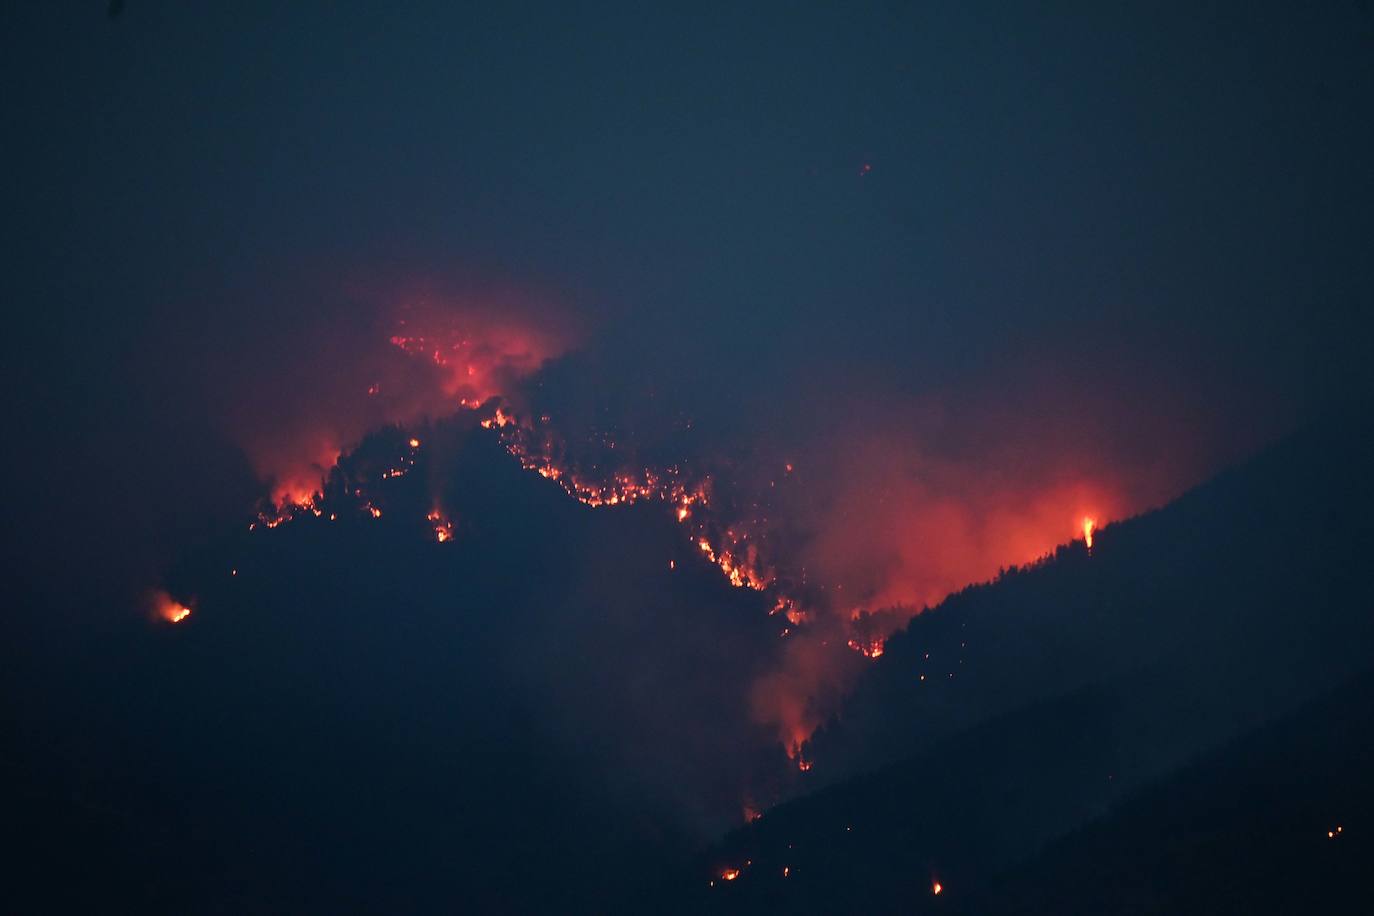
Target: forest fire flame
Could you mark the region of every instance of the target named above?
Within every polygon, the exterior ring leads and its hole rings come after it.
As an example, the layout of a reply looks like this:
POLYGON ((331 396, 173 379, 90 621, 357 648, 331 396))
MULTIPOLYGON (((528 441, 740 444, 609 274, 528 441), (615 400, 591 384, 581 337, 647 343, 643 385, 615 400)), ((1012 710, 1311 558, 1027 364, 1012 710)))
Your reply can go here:
MULTIPOLYGON (((782 664, 798 666, 760 689, 781 694, 764 702, 753 696, 755 718, 779 727, 779 738, 800 773, 810 772, 814 763, 800 751, 824 716, 809 707, 805 691, 828 670, 822 651, 827 635, 805 640, 806 633, 838 635, 838 644, 872 661, 884 656, 888 637, 915 611, 892 610, 866 602, 841 614, 836 606, 841 592, 813 587, 795 588, 795 580, 783 577, 764 561, 756 531, 767 534, 767 510, 755 501, 752 519, 733 508, 724 519, 713 501, 718 482, 709 474, 694 473, 679 465, 626 467, 606 471, 594 466, 590 470, 567 458, 569 449, 550 428, 547 416, 532 420, 498 397, 470 407, 474 426, 496 436, 504 449, 521 467, 557 484, 565 494, 592 509, 651 503, 662 505, 705 561, 714 566, 731 586, 767 595, 770 616, 781 614, 789 624, 777 635, 807 644, 802 652, 783 656, 782 664), (839 634, 827 628, 841 626, 839 634)), ((324 498, 318 490, 293 497, 261 514, 252 527, 274 528, 303 514, 322 515, 324 498)), ((416 463, 421 438, 409 436, 401 439, 401 452, 378 477, 384 482, 405 476, 416 463)), ((437 543, 449 543, 455 539, 454 523, 436 506, 424 517, 437 543)), ((365 515, 380 519, 386 502, 376 502, 358 479, 350 479, 347 489, 365 515)), ((417 338, 395 338, 392 344, 443 366, 451 366, 451 351, 422 349, 417 338)), ((1090 550, 1098 522, 1095 515, 1083 515, 1077 524, 1090 550)), ((726 492, 725 505, 734 506, 736 493, 726 492)), ((680 565, 670 559, 670 570, 680 565)))
MULTIPOLYGON (((1041 493, 1009 488, 1010 509, 990 498, 969 509, 941 488, 951 479, 962 486, 965 477, 936 476, 894 496, 874 484, 894 477, 885 464, 904 450, 886 440, 856 455, 863 459, 852 474, 830 474, 814 455, 779 454, 756 467, 731 460, 671 463, 643 460, 627 436, 604 429, 567 440, 528 403, 535 396, 518 383, 561 349, 549 339, 490 320, 466 328, 410 313, 387 343, 413 359, 411 366, 431 388, 425 414, 390 415, 387 436, 396 451, 356 473, 338 443, 358 440, 335 437, 312 454, 311 473, 273 481, 272 501, 249 527, 272 529, 297 518, 369 518, 392 514, 391 489, 432 485, 436 475, 417 471, 430 456, 431 422, 455 420, 465 435, 492 436, 522 468, 554 483, 569 497, 592 509, 652 504, 673 519, 687 546, 734 588, 760 594, 765 613, 777 616, 778 654, 750 688, 748 716, 777 730, 777 738, 801 774, 813 768, 801 748, 827 714, 826 698, 861 666, 847 652, 872 660, 883 658, 890 637, 926 604, 932 605, 957 585, 996 575, 998 561, 1031 562, 1080 531, 1090 552, 1100 516, 1118 508, 1095 489, 1062 482, 1041 493), (799 520, 793 517, 808 476, 828 481, 820 503, 832 498, 847 518, 864 520, 860 529, 835 520, 835 512, 799 520)), ((455 522, 439 508, 439 492, 430 491, 415 513, 430 505, 423 529, 440 544, 455 542, 455 522)), ((398 386, 389 379, 368 389, 376 405, 398 396, 398 386)), ((700 563, 680 553, 666 564, 675 572, 700 563)))
POLYGON ((165 591, 159 591, 153 594, 153 610, 155 617, 168 623, 175 624, 181 623, 191 615, 192 611, 190 607, 178 601, 165 591))
POLYGON ((884 652, 885 639, 881 637, 874 637, 862 641, 854 638, 849 639, 847 643, 848 647, 868 658, 873 659, 881 657, 884 652))
POLYGON ((453 523, 444 517, 440 510, 434 508, 426 517, 431 524, 437 541, 442 544, 453 540, 454 534, 453 523))

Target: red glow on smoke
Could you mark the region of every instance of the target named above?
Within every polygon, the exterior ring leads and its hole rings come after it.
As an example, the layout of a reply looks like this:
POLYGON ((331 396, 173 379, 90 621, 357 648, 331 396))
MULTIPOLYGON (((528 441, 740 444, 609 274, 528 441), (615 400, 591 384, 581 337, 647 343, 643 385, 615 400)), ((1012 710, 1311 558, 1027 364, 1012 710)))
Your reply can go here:
MULTIPOLYGON (((269 415, 272 436, 256 432, 246 450, 271 488, 273 504, 255 524, 269 529, 297 517, 355 513, 392 522, 390 506, 375 477, 348 488, 351 505, 324 503, 323 484, 336 462, 369 432, 389 425, 401 428, 397 459, 378 475, 383 482, 404 476, 416 463, 423 441, 407 433, 426 422, 461 413, 502 444, 515 460, 593 510, 648 503, 674 522, 690 552, 667 560, 668 570, 712 569, 740 593, 755 592, 778 638, 750 670, 757 672, 741 707, 779 741, 800 774, 814 767, 803 747, 864 666, 884 658, 891 636, 917 614, 967 584, 993 579, 1005 566, 1029 564, 1081 535, 1090 549, 1098 523, 1148 506, 1128 471, 1079 442, 1013 428, 1002 443, 1003 429, 968 419, 959 446, 945 447, 943 428, 836 415, 834 433, 774 444, 762 424, 744 459, 673 463, 643 462, 608 434, 598 439, 530 409, 531 381, 545 382, 557 373, 534 376, 571 339, 517 309, 453 307, 422 298, 393 312, 369 348, 342 358, 325 348, 319 373, 344 392, 302 399, 302 410, 269 415), (588 453, 587 440, 599 447, 598 460, 580 462, 568 456, 588 453), (358 373, 336 371, 357 362, 358 373)), ((404 521, 456 550, 454 520, 442 512, 439 493, 428 492, 429 515, 404 521)))
POLYGON ((181 623, 191 615, 192 609, 186 604, 179 601, 163 590, 157 590, 150 595, 151 612, 154 619, 171 624, 181 623))

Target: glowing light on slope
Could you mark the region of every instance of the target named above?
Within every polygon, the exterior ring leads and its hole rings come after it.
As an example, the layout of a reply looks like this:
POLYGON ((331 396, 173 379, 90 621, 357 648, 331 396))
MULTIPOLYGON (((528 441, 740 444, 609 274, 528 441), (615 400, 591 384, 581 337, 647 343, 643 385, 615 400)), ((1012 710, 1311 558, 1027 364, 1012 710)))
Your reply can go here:
POLYGON ((284 497, 263 511, 259 512, 257 521, 249 525, 249 530, 254 530, 260 525, 269 529, 278 527, 303 513, 308 512, 318 517, 322 514, 322 510, 318 505, 318 501, 321 497, 318 492, 307 492, 284 497))
POLYGON ((436 539, 440 543, 450 542, 454 536, 453 523, 443 516, 439 509, 433 509, 426 517, 433 527, 436 539))
MULTIPOLYGON (((393 346, 437 368, 453 410, 470 410, 465 423, 490 431, 521 467, 557 484, 568 496, 591 508, 657 503, 674 518, 684 536, 733 587, 762 593, 768 614, 783 614, 790 627, 778 626, 779 636, 791 636, 782 665, 793 665, 751 695, 752 716, 777 726, 784 749, 808 739, 822 715, 807 706, 812 680, 834 676, 833 655, 844 656, 844 646, 870 660, 884 656, 886 639, 926 602, 942 599, 949 580, 968 582, 983 574, 965 558, 978 538, 956 525, 948 548, 929 549, 935 538, 906 536, 920 527, 870 525, 879 550, 897 544, 893 568, 903 572, 875 588, 843 579, 845 559, 828 568, 815 558, 846 557, 851 549, 839 539, 801 565, 783 548, 796 542, 768 516, 788 504, 772 502, 750 469, 712 464, 710 473, 682 465, 642 466, 604 430, 571 444, 555 432, 548 416, 528 415, 518 396, 510 401, 511 383, 539 367, 558 348, 524 331, 410 319, 390 341, 393 346), (847 620, 843 619, 854 594, 865 604, 847 620)), ((980 551, 1012 559, 1043 557, 1063 535, 1065 504, 1108 512, 1110 502, 1095 495, 1054 491, 1025 511, 1009 510, 1003 520, 987 527, 1010 532, 980 551)), ((350 506, 338 505, 338 461, 315 486, 290 491, 254 524, 272 528, 308 512, 318 516, 325 501, 331 518, 361 509, 375 518, 399 504, 387 501, 388 492, 371 491, 346 461, 341 477, 350 506)), ((420 438, 401 436, 399 455, 367 471, 370 482, 392 481, 418 466, 420 438)), ((767 487, 796 488, 803 480, 791 461, 772 464, 767 487)), ((880 470, 855 475, 855 517, 867 517, 873 509, 860 485, 883 477, 880 470)), ((454 540, 454 524, 436 508, 425 517, 437 542, 454 540)), ((1087 549, 1092 550, 1098 519, 1082 515, 1079 523, 1087 549)), ((813 764, 796 750, 788 754, 803 773, 813 764)))
POLYGON ((156 617, 168 623, 175 624, 182 622, 191 615, 191 608, 173 598, 166 591, 157 591, 153 597, 153 609, 156 617))
POLYGON ((879 636, 863 640, 851 638, 847 643, 849 648, 871 659, 875 659, 883 655, 885 640, 879 636))

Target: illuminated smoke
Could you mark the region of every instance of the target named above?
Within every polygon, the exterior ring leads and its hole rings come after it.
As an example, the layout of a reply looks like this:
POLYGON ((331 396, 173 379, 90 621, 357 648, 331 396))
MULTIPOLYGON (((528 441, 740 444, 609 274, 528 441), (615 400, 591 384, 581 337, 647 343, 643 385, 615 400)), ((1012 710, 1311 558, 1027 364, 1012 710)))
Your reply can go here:
POLYGON ((233 371, 238 396, 226 399, 229 432, 242 446, 255 471, 270 487, 271 514, 287 515, 316 503, 328 475, 342 454, 356 447, 370 432, 392 425, 414 425, 476 407, 496 395, 518 395, 520 382, 567 349, 574 336, 561 330, 553 309, 532 295, 503 288, 439 294, 428 290, 370 294, 397 304, 346 312, 340 321, 325 323, 301 319, 300 326, 263 340, 257 360, 267 371, 233 371))
POLYGON ((156 620, 172 624, 178 624, 187 619, 192 613, 191 607, 177 600, 164 590, 156 590, 150 594, 148 599, 151 616, 156 620))
MULTIPOLYGON (((346 394, 315 399, 326 408, 293 428, 281 413, 274 437, 255 436, 247 451, 273 485, 273 504, 254 524, 269 528, 304 515, 335 517, 346 505, 322 499, 326 478, 368 432, 388 427, 416 429, 433 420, 460 414, 498 440, 515 460, 592 509, 654 503, 679 526, 685 543, 735 588, 757 593, 776 622, 777 646, 762 656, 742 707, 754 722, 768 729, 802 775, 816 766, 804 747, 813 732, 835 710, 862 667, 883 656, 888 638, 916 614, 969 583, 993 579, 1004 566, 1029 564, 1081 533, 1090 548, 1099 519, 1120 518, 1174 494, 1179 474, 1121 460, 1121 446, 1102 441, 1088 422, 1082 435, 1001 410, 992 424, 975 408, 956 416, 920 405, 871 407, 821 400, 812 405, 815 428, 773 436, 764 416, 741 453, 712 452, 686 434, 693 422, 674 420, 670 447, 662 447, 651 432, 605 420, 601 404, 580 420, 547 407, 534 396, 569 373, 567 358, 555 362, 575 335, 555 333, 530 312, 456 306, 423 298, 392 312, 385 329, 367 347, 352 346, 358 371, 325 373, 346 394)), ((387 503, 373 487, 411 472, 422 438, 398 431, 396 457, 371 481, 349 479, 342 493, 364 517, 381 518, 387 503)), ((440 544, 454 541, 456 526, 434 491, 422 522, 440 544)))

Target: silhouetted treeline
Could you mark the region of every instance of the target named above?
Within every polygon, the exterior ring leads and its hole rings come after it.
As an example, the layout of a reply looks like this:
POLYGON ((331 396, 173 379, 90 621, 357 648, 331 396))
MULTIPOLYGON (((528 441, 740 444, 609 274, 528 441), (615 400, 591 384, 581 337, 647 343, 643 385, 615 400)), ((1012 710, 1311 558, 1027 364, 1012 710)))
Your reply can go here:
MULTIPOLYGON (((892 639, 834 721, 808 747, 816 779, 832 787, 778 808, 714 849, 677 883, 689 911, 920 912, 969 906, 969 912, 1126 912, 1138 900, 1151 912, 1176 912, 1207 877, 1205 862, 1170 873, 1170 857, 1217 856, 1216 847, 1192 845, 1196 822, 1161 818, 1134 878, 1178 884, 1139 895, 1123 887, 1115 897, 1109 878, 1087 876, 1078 898, 1071 871, 1095 867, 1090 842, 1064 848, 1052 880, 1028 878, 1026 860, 1047 843, 1099 818, 1204 754, 1369 670, 1374 640, 1374 580, 1369 575, 1371 496, 1368 422, 1361 419, 1309 429, 1156 512, 1099 530, 1091 555, 1081 542, 1060 549, 1052 560, 953 595, 892 639), (739 877, 709 885, 713 872, 742 866, 739 877), (1040 906, 1053 888, 1055 904, 1040 906)), ((1225 912, 1231 881, 1253 882, 1233 899, 1252 906, 1272 880, 1264 863, 1307 842, 1273 820, 1272 801, 1292 783, 1316 783, 1342 774, 1352 812, 1368 808, 1374 788, 1351 776, 1370 749, 1363 738, 1340 739, 1339 730, 1299 736, 1300 716, 1256 739, 1270 756, 1249 797, 1234 797, 1235 813, 1205 809, 1239 850, 1218 861, 1218 879, 1190 912, 1225 912), (1267 825, 1248 847, 1243 841, 1251 823, 1267 825)), ((1368 884, 1344 860, 1329 877, 1347 882, 1321 899, 1367 899, 1368 884)), ((1309 793, 1310 811, 1288 803, 1281 817, 1305 819, 1306 831, 1336 815, 1309 793)), ((1124 877, 1133 848, 1127 827, 1107 827, 1122 847, 1110 864, 1124 877)), ((1162 811, 1179 805, 1168 782, 1151 796, 1162 811)), ((1235 751, 1226 766, 1243 766, 1244 752, 1235 751)), ((1346 715, 1359 704, 1333 700, 1346 715)))

